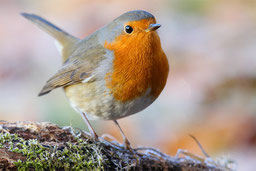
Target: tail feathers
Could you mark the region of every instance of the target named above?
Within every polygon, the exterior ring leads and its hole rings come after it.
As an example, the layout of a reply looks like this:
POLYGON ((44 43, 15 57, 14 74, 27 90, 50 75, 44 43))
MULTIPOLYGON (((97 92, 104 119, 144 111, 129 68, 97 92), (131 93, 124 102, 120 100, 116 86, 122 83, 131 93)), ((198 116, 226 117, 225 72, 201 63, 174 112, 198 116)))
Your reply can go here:
POLYGON ((48 21, 39 16, 32 14, 24 13, 20 14, 27 19, 34 23, 49 34, 54 38, 55 38, 58 43, 59 46, 57 47, 61 47, 61 53, 63 57, 63 61, 67 61, 66 60, 72 51, 71 48, 72 50, 73 45, 79 41, 79 39, 69 34, 58 27, 54 25, 48 21))

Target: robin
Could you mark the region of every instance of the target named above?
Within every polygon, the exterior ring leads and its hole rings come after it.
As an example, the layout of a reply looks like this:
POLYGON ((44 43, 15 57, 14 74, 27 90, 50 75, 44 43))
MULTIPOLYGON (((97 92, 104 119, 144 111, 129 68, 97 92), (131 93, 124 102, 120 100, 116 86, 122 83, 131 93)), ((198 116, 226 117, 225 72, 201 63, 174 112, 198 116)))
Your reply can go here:
POLYGON ((61 54, 63 62, 62 67, 46 83, 39 94, 41 96, 46 94, 59 87, 63 87, 66 95, 69 100, 71 105, 77 112, 81 114, 89 129, 94 139, 98 140, 98 136, 92 127, 88 119, 94 119, 113 120, 123 137, 125 148, 131 148, 130 144, 124 133, 118 124, 117 119, 123 118, 141 111, 153 103, 160 94, 166 83, 169 70, 168 60, 161 46, 160 39, 156 31, 161 25, 156 23, 155 17, 148 12, 140 10, 135 10, 124 13, 105 26, 83 39, 80 39, 73 36, 37 15, 32 14, 22 13, 23 16, 37 25, 56 39, 57 46, 61 54))

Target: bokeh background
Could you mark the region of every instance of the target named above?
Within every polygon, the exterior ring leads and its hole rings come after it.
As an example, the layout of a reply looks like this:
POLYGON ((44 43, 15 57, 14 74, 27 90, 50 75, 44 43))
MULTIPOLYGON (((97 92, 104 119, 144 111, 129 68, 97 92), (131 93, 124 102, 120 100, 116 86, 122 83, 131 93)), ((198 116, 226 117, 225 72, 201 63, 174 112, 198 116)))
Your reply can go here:
MULTIPOLYGON (((18 14, 22 12, 34 13, 42 16, 81 39, 126 11, 137 9, 142 9, 151 12, 162 26, 159 30, 163 48, 167 54, 171 68, 167 84, 157 101, 145 110, 135 115, 119 120, 121 125, 134 147, 147 146, 157 148, 166 153, 174 155, 178 149, 186 149, 194 153, 202 155, 199 148, 189 135, 194 135, 203 146, 206 151, 214 158, 232 159, 236 161, 238 170, 253 170, 256 166, 256 29, 256 1, 250 0, 230 0, 220 1, 214 0, 210 1, 204 0, 160 0, 156 1, 140 0, 121 1, 117 0, 97 0, 93 1, 87 0, 46 0, 42 1, 26 0, 0 0, 0 119, 12 122, 24 120, 35 121, 46 121, 53 122, 61 126, 70 126, 87 129, 80 116, 72 110, 61 88, 47 95, 40 98, 36 96, 48 78, 54 74, 61 65, 61 59, 52 38, 18 14)), ((92 121, 93 126, 100 135, 107 133, 121 140, 119 133, 111 121, 92 121)))

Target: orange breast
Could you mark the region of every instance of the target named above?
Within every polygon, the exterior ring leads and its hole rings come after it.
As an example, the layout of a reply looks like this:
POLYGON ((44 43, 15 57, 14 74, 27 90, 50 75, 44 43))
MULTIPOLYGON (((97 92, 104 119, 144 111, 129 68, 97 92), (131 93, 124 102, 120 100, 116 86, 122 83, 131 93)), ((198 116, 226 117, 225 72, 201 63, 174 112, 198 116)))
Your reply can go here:
POLYGON ((111 43, 105 42, 105 48, 114 51, 113 69, 113 73, 107 73, 106 78, 105 76, 107 86, 111 91, 116 100, 120 101, 125 102, 144 95, 149 88, 151 89, 149 96, 157 98, 165 86, 169 70, 168 62, 166 56, 161 47, 160 39, 157 33, 154 31, 149 33, 145 32, 136 32, 133 36, 125 34, 125 33, 116 38, 116 40, 111 43))

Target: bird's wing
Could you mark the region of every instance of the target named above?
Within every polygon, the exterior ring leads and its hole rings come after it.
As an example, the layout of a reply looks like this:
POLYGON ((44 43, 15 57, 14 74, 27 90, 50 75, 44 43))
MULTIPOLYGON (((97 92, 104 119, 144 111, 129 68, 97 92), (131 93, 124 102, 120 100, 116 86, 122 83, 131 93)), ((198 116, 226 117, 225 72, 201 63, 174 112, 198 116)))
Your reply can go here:
POLYGON ((100 45, 97 45, 86 50, 82 50, 82 51, 77 53, 73 56, 68 59, 63 65, 61 69, 52 77, 48 80, 42 90, 40 91, 39 96, 43 95, 48 93, 54 89, 60 87, 64 87, 70 85, 77 84, 83 82, 91 82, 96 80, 94 71, 98 66, 100 62, 100 61, 104 60, 106 52, 105 53, 105 48, 100 45))

